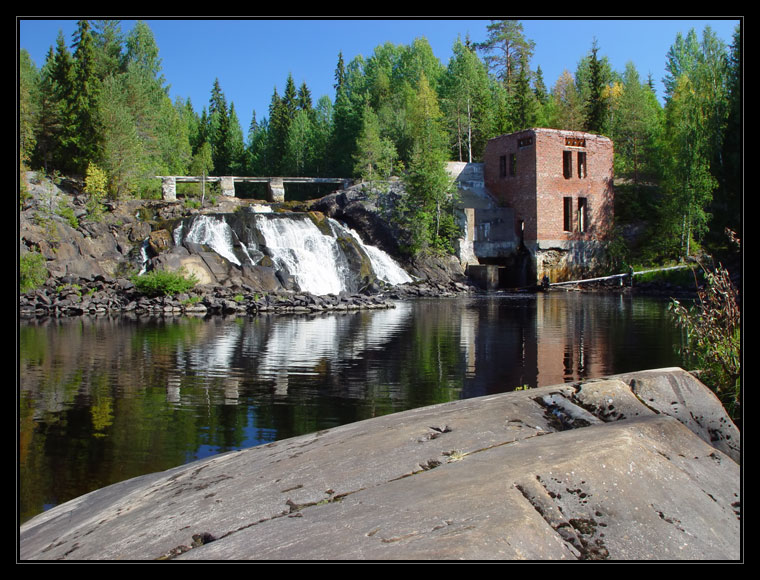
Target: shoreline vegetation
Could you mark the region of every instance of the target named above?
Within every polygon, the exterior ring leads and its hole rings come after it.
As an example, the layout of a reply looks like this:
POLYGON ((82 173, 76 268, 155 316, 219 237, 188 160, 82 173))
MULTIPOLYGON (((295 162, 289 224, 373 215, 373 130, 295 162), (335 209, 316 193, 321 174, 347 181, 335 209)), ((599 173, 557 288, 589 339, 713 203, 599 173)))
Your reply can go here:
MULTIPOLYGON (((426 280, 393 286, 388 285, 378 291, 370 293, 347 293, 320 295, 297 291, 260 292, 250 288, 230 288, 213 285, 193 285, 176 292, 150 292, 139 288, 133 279, 97 275, 89 277, 65 276, 61 278, 51 277, 41 286, 19 294, 19 312, 22 319, 112 315, 184 316, 247 315, 278 313, 312 313, 366 309, 393 308, 393 301, 417 298, 445 298, 470 294, 520 293, 546 291, 538 287, 517 289, 483 290, 470 283, 455 281, 443 282, 426 280)), ((570 287, 551 287, 548 292, 601 292, 651 295, 671 299, 678 298, 687 300, 696 298, 699 288, 675 283, 670 276, 651 276, 645 281, 635 283, 633 287, 614 281, 580 284, 570 287)))

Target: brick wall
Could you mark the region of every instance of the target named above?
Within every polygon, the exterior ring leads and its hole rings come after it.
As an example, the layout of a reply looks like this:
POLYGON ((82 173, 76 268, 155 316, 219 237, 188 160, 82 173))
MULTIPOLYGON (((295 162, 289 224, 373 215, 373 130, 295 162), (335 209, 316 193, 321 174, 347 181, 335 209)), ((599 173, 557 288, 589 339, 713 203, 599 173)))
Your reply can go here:
POLYGON ((515 226, 517 234, 522 226, 526 243, 534 242, 550 244, 604 239, 611 229, 613 216, 612 168, 613 158, 613 143, 605 137, 585 133, 544 129, 532 129, 492 139, 488 142, 484 156, 484 183, 500 204, 515 209, 515 226), (583 198, 586 205, 584 231, 579 231, 579 198, 583 198), (563 158, 566 151, 571 153, 571 175, 565 178, 563 158), (566 231, 565 197, 570 198, 570 217, 573 231, 566 231), (582 178, 578 174, 579 153, 585 154, 585 171, 582 178), (566 143, 568 138, 575 139, 571 144, 566 143))
POLYGON ((489 141, 484 154, 484 182, 486 187, 501 205, 515 209, 515 232, 519 239, 522 220, 523 232, 526 240, 536 239, 537 225, 537 212, 535 195, 536 187, 536 146, 527 145, 519 146, 520 140, 534 138, 533 130, 501 136, 489 141), (510 158, 514 154, 515 166, 514 175, 510 175, 510 158))

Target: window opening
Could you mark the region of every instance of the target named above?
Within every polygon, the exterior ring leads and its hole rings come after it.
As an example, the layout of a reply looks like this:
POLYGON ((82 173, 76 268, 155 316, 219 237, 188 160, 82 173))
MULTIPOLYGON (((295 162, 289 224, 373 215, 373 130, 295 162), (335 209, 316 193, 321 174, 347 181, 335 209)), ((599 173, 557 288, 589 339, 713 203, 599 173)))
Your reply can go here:
POLYGON ((572 197, 563 197, 563 227, 564 231, 569 232, 573 231, 573 208, 572 197))
POLYGON ((587 213, 588 209, 587 198, 583 197, 578 197, 578 214, 579 232, 584 233, 587 228, 587 213))
POLYGON ((506 177, 507 173, 506 164, 506 156, 500 156, 500 177, 506 177))
POLYGON ((563 174, 566 179, 572 178, 572 151, 563 151, 563 174))
POLYGON ((585 147, 586 143, 584 138, 572 137, 566 137, 565 141, 567 146, 576 147, 585 147))
POLYGON ((586 159, 586 151, 580 151, 577 153, 578 177, 581 178, 587 178, 586 159))
POLYGON ((517 164, 516 155, 517 154, 513 153, 509 155, 509 175, 511 176, 515 176, 516 174, 517 168, 517 164))

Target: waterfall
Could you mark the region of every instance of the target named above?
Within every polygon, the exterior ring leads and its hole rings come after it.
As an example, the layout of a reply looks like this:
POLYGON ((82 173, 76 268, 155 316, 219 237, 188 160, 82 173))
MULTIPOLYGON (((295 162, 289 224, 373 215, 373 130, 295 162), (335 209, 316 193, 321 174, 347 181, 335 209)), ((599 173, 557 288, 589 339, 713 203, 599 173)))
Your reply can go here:
POLYGON ((337 229, 351 236, 367 254, 370 260, 376 276, 388 284, 395 285, 412 282, 411 276, 388 254, 375 246, 365 244, 359 235, 355 230, 344 227, 333 220, 330 221, 334 231, 337 229))
POLYGON ((242 266, 241 261, 235 251, 236 246, 243 253, 248 263, 253 263, 246 245, 239 240, 237 235, 222 216, 199 215, 192 219, 185 233, 184 223, 178 227, 174 234, 175 244, 179 244, 186 241, 206 245, 218 254, 237 266, 242 266))
POLYGON ((308 214, 290 213, 286 214, 262 211, 250 211, 237 214, 199 215, 183 221, 175 230, 173 235, 176 246, 188 242, 205 246, 238 267, 257 265, 267 254, 275 270, 284 272, 296 283, 299 290, 317 295, 336 294, 356 291, 370 272, 378 279, 392 285, 410 282, 411 278, 390 256, 378 248, 363 243, 358 233, 343 226, 329 217, 318 225, 308 214))
POLYGON ((300 289, 318 295, 337 294, 346 289, 346 282, 349 274, 348 267, 339 247, 337 238, 325 235, 308 216, 295 216, 285 219, 260 215, 256 215, 257 227, 262 236, 270 257, 278 267, 286 270, 296 281, 300 289))
POLYGON ((148 252, 149 242, 149 238, 146 238, 142 243, 140 247, 140 270, 138 274, 141 276, 146 273, 149 262, 149 256, 148 252))

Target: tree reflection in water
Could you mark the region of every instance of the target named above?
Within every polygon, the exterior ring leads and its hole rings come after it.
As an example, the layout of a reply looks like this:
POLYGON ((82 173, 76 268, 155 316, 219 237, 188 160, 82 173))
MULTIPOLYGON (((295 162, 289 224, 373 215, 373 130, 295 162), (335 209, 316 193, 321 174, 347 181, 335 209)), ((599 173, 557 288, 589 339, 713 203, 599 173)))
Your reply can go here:
POLYGON ((19 331, 20 432, 20 507, 23 520, 59 503, 117 481, 165 469, 220 452, 243 448, 410 408, 522 388, 557 384, 589 377, 682 364, 675 351, 681 336, 666 313, 666 302, 630 296, 605 296, 576 293, 529 295, 498 294, 463 298, 398 302, 395 309, 311 315, 271 315, 246 318, 83 319, 22 322, 19 331))

